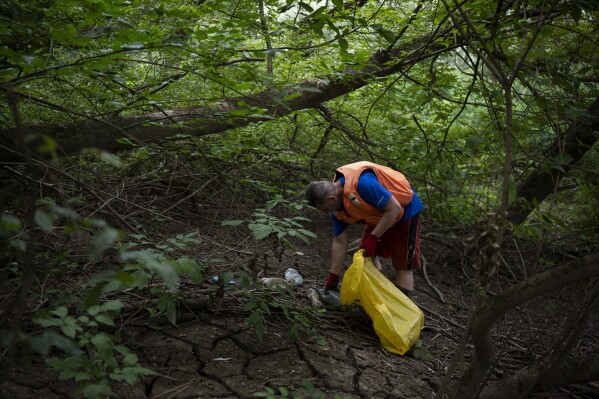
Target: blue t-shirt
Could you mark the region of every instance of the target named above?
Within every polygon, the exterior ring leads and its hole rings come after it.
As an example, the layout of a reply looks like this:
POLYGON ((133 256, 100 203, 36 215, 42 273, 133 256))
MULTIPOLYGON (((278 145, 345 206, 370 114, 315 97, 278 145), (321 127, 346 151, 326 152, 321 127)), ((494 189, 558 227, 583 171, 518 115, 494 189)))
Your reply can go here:
MULTIPOLYGON (((392 194, 384 187, 379 182, 375 173, 371 170, 365 170, 359 177, 357 188, 358 194, 368 203, 380 210, 382 210, 392 194)), ((402 223, 410 218, 422 210, 424 206, 415 191, 413 197, 410 203, 404 206, 404 213, 402 217, 397 223, 402 223)), ((347 229, 348 223, 340 220, 336 218, 334 213, 331 213, 334 227, 334 235, 337 236, 347 229)), ((345 177, 340 177, 338 181, 344 186, 345 182, 345 177)))

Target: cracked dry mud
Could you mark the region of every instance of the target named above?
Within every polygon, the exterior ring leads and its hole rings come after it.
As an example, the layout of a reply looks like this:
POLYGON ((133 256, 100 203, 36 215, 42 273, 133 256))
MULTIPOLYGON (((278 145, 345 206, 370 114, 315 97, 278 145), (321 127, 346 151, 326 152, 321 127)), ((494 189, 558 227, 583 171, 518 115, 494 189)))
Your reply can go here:
MULTIPOLYGON (((122 341, 139 356, 142 365, 155 371, 157 375, 144 378, 143 382, 132 386, 113 384, 113 390, 117 398, 249 398, 269 387, 286 387, 292 395, 303 398, 310 397, 305 388, 305 381, 309 381, 326 398, 405 398, 431 398, 435 389, 434 381, 443 363, 426 362, 409 355, 402 356, 386 352, 380 344, 368 315, 356 305, 338 310, 328 309, 315 334, 301 332, 296 343, 289 341, 290 323, 282 314, 268 317, 266 330, 261 341, 247 323, 247 313, 228 308, 224 303, 218 314, 193 311, 183 312, 176 326, 164 323, 159 326, 142 319, 124 326, 120 332, 122 341)), ((1 383, 0 387, 6 398, 76 398, 74 384, 66 381, 60 381, 43 369, 40 361, 12 375, 10 379, 1 383)), ((447 346, 429 345, 442 339, 424 328, 420 338, 433 338, 426 347, 447 351, 447 346)), ((305 294, 307 287, 302 287, 297 293, 297 300, 310 303, 305 294)))
MULTIPOLYGON (((425 312, 425 326, 420 335, 420 350, 429 356, 417 355, 414 351, 403 356, 390 353, 383 349, 369 318, 357 304, 347 308, 328 309, 312 328, 312 334, 300 329, 298 340, 292 343, 288 338, 292 324, 283 313, 273 308, 267 318, 263 340, 258 339, 255 329, 248 326, 243 294, 236 296, 229 291, 217 305, 204 299, 201 292, 207 288, 183 284, 180 288, 181 303, 176 326, 139 314, 124 320, 117 333, 121 341, 138 355, 141 364, 157 373, 132 386, 114 383, 112 387, 115 397, 128 399, 165 398, 252 398, 257 392, 284 387, 295 397, 415 399, 433 398, 459 343, 467 321, 474 270, 463 267, 458 249, 423 238, 422 252, 429 264, 427 276, 433 285, 428 285, 422 271, 415 272, 415 293, 412 300, 425 312), (308 385, 324 396, 309 395, 308 385), (445 295, 443 303, 433 286, 445 295)), ((297 305, 309 306, 310 302, 306 295, 308 288, 320 288, 327 276, 331 241, 328 220, 319 219, 310 229, 319 235, 311 244, 297 246, 302 255, 287 250, 279 260, 270 255, 259 268, 269 276, 281 278, 288 267, 295 267, 304 278, 304 284, 296 293, 297 305)), ((11 370, 0 384, 0 398, 77 398, 73 381, 62 381, 46 369, 41 358, 33 358, 30 364, 11 370)), ((226 258, 226 270, 212 270, 217 273, 238 270, 248 263, 247 255, 253 249, 226 252, 241 238, 232 236, 229 230, 224 229, 209 238, 206 243, 222 242, 223 246, 206 245, 196 249, 193 255, 200 260, 218 255, 226 258)), ((561 315, 567 314, 568 298, 550 303, 564 308, 549 314, 547 304, 542 302, 528 315, 541 325, 557 325, 561 315)), ((521 322, 521 315, 515 313, 496 333, 498 337, 510 335, 521 322)), ((507 355, 502 364, 507 374, 526 365, 526 359, 507 355)), ((389 277, 393 272, 387 260, 382 271, 389 277)), ((467 362, 473 354, 470 347, 464 355, 467 362)), ((353 229, 354 238, 359 237, 360 229, 353 229)), ((346 265, 351 264, 351 254, 347 254, 346 265)))
MULTIPOLYGON (((377 337, 347 334, 339 336, 332 329, 324 334, 324 343, 318 342, 314 337, 291 344, 287 338, 288 330, 285 326, 269 326, 262 340, 258 340, 254 331, 247 328, 240 328, 245 322, 244 317, 237 318, 228 317, 226 325, 222 320, 206 321, 190 320, 175 327, 159 331, 145 332, 137 341, 140 347, 144 363, 163 375, 149 380, 139 397, 215 398, 250 397, 256 392, 265 390, 265 386, 282 387, 303 387, 303 380, 309 380, 328 397, 341 396, 384 398, 390 397, 415 398, 430 398, 434 389, 422 379, 422 367, 413 359, 388 353, 380 349, 377 337)), ((363 314, 353 320, 363 322, 367 328, 370 320, 363 314)))

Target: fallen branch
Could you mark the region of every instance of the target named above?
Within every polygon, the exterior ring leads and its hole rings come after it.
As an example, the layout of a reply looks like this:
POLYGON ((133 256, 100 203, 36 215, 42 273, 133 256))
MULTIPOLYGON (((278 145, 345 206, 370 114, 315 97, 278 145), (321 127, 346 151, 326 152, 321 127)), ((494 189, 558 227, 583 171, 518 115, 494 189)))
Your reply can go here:
MULTIPOLYGON (((437 287, 432 284, 427 274, 426 268, 427 264, 425 257, 421 255, 422 268, 425 279, 428 284, 437 294, 439 298, 442 303, 445 303, 444 297, 443 295, 437 287)), ((446 266, 446 265, 447 264, 443 265, 446 266)))

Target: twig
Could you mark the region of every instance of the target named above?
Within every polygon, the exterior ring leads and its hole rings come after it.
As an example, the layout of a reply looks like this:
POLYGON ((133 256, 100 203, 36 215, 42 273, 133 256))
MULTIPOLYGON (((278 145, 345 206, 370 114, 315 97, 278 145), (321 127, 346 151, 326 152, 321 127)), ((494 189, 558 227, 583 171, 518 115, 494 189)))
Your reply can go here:
MULTIPOLYGON (((431 288, 436 292, 439 297, 439 298, 442 303, 445 303, 444 297, 440 290, 433 285, 430 280, 427 274, 426 267, 427 263, 425 258, 422 254, 421 256, 422 266, 423 273, 426 281, 431 288)), ((444 268, 446 265, 445 263, 444 268)))
POLYGON ((165 210, 160 213, 162 215, 167 214, 165 213, 176 207, 190 198, 191 198, 201 191, 209 184, 215 180, 219 176, 217 175, 204 183, 201 187, 194 191, 190 194, 186 196, 182 199, 165 210))
POLYGON ((504 258, 500 253, 499 256, 501 260, 510 273, 513 279, 517 282, 519 281, 514 272, 507 261, 504 258))
POLYGON ((418 306, 427 312, 436 316, 440 319, 454 326, 463 330, 466 328, 466 327, 448 318, 443 316, 436 312, 426 307, 419 303, 418 306))
POLYGON ((162 398, 163 397, 168 398, 175 397, 172 395, 177 395, 183 392, 188 389, 190 385, 192 385, 194 381, 189 381, 185 383, 177 386, 158 395, 151 397, 154 399, 162 398))

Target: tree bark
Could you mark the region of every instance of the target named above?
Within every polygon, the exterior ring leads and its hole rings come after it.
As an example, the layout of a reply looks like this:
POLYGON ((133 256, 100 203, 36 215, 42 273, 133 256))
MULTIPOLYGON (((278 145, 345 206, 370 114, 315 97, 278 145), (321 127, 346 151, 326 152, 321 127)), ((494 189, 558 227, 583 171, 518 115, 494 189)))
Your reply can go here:
MULTIPOLYGON (((566 132, 565 137, 556 139, 544 153, 544 160, 550 162, 557 157, 569 155, 570 163, 558 165, 567 173, 599 139, 599 97, 586 109, 585 114, 572 122, 566 132)), ((532 210, 529 205, 536 199, 539 203, 552 193, 558 180, 565 173, 551 166, 550 174, 546 172, 547 164, 540 163, 535 168, 517 188, 518 202, 508 209, 508 218, 512 223, 519 224, 525 220, 532 210)))
MULTIPOLYGON (((555 372, 545 376, 539 384, 534 385, 534 389, 528 393, 547 391, 571 384, 585 383, 599 380, 599 360, 595 356, 590 358, 581 358, 567 359, 555 372)), ((492 383, 483 391, 479 397, 481 399, 491 399, 518 398, 521 394, 529 389, 531 384, 535 384, 538 380, 538 376, 542 371, 542 367, 538 365, 524 369, 498 381, 492 383)))

